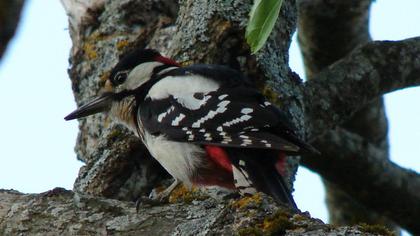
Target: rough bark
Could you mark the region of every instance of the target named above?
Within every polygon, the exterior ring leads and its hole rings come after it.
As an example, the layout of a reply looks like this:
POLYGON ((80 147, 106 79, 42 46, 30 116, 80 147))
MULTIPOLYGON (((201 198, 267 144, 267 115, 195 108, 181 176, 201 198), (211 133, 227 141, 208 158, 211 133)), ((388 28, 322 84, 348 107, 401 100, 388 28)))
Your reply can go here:
MULTIPOLYGON (((305 68, 308 79, 313 79, 319 72, 346 55, 358 46, 370 41, 369 28, 369 11, 371 0, 351 1, 329 1, 319 0, 313 1, 301 0, 299 3, 299 42, 304 60, 305 64, 305 68)), ((384 151, 388 151, 387 126, 387 122, 382 96, 377 98, 353 115, 351 119, 341 125, 350 131, 362 136, 368 141, 382 148, 384 151)), ((330 222, 334 224, 346 225, 377 218, 376 222, 381 223, 388 221, 355 204, 351 197, 342 191, 335 185, 330 185, 328 181, 324 181, 327 194, 327 206, 329 210, 330 222)), ((329 153, 322 150, 321 151, 326 158, 331 157, 329 153)), ((388 154, 383 157, 388 158, 388 154)), ((387 224, 392 225, 389 221, 387 224)))
POLYGON ((0 4, 0 59, 5 51, 10 40, 14 35, 19 22, 22 8, 23 8, 24 0, 12 0, 8 1, 1 1, 0 4))
MULTIPOLYGON (((365 139, 358 135, 342 129, 338 128, 334 131, 330 131, 321 139, 315 142, 316 145, 329 153, 329 156, 313 156, 305 158, 305 166, 317 171, 320 174, 328 181, 344 191, 352 197, 354 204, 360 208, 365 209, 372 210, 381 216, 385 216, 402 227, 416 234, 420 233, 420 226, 418 222, 420 209, 419 198, 420 200, 420 176, 414 171, 400 167, 390 161, 386 158, 387 153, 374 145, 368 143, 365 139)), ((364 221, 371 224, 377 223, 377 219, 370 219, 363 215, 364 221)))
POLYGON ((420 52, 420 37, 398 41, 377 41, 368 43, 359 47, 350 54, 343 58, 320 73, 312 80, 306 82, 302 87, 305 109, 306 125, 311 132, 309 135, 310 140, 318 139, 323 133, 336 126, 347 122, 358 110, 362 109, 381 95, 401 89, 420 85, 420 60, 418 56, 420 52))
MULTIPOLYGON (((302 163, 320 174, 336 187, 352 197, 357 203, 351 205, 355 208, 362 209, 371 209, 380 215, 384 215, 399 225, 413 232, 419 232, 418 224, 413 220, 413 216, 419 217, 417 207, 420 199, 415 187, 420 178, 415 172, 401 168, 395 171, 395 164, 391 163, 387 157, 388 152, 365 137, 354 133, 350 136, 345 132, 332 131, 322 137, 325 132, 348 121, 351 116, 383 94, 404 88, 420 85, 420 61, 418 57, 420 50, 420 38, 413 38, 396 42, 385 41, 369 43, 356 49, 352 53, 320 73, 312 80, 305 84, 304 95, 307 124, 312 132, 309 137, 323 152, 329 154, 321 157, 305 157, 302 163), (372 152, 368 149, 359 149, 369 145, 381 151, 372 152), (340 148, 332 152, 332 147, 338 148, 337 139, 341 142, 340 148), (411 212, 405 217, 400 217, 405 210, 411 212), (404 203, 413 203, 412 207, 408 207, 404 203), (358 137, 353 143, 351 137, 358 137), (398 192, 398 201, 394 198, 398 192), (331 160, 339 160, 340 164, 331 160), (347 178, 342 178, 345 172, 347 178), (391 178, 398 182, 390 181, 391 178), (380 197, 381 201, 374 197, 380 197), (405 183, 410 183, 408 187, 405 183), (378 191, 382 195, 377 195, 378 191)), ((364 222, 382 222, 371 218, 361 210, 357 213, 356 217, 345 210, 341 215, 347 220, 351 219, 354 223, 360 222, 357 216, 364 217, 364 222)), ((344 203, 333 200, 339 205, 344 203)))
POLYGON ((319 220, 309 218, 307 213, 294 213, 279 207, 271 201, 258 195, 238 201, 232 201, 208 197, 204 199, 159 206, 147 207, 142 208, 139 213, 135 212, 134 203, 89 196, 62 189, 57 188, 48 192, 37 194, 23 194, 16 191, 0 190, 0 235, 7 235, 162 235, 277 235, 281 234, 291 236, 319 235, 328 232, 328 235, 355 235, 390 235, 388 231, 384 228, 365 225, 354 227, 335 227, 324 224, 319 220))

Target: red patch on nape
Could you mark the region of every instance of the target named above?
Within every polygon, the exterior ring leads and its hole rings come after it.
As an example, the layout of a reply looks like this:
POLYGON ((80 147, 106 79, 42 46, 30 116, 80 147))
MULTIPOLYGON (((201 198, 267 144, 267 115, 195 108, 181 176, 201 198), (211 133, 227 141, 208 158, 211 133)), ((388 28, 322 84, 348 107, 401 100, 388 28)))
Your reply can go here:
POLYGON ((169 58, 165 57, 161 55, 154 57, 155 61, 156 61, 160 62, 164 64, 171 65, 175 66, 180 67, 181 65, 175 61, 169 58))
POLYGON ((205 148, 207 154, 209 158, 213 161, 219 166, 224 169, 230 172, 232 172, 232 164, 226 152, 223 148, 218 146, 206 145, 205 148))
POLYGON ((286 158, 287 158, 284 152, 280 152, 278 158, 277 162, 275 163, 275 167, 279 174, 283 176, 287 175, 286 174, 286 158))

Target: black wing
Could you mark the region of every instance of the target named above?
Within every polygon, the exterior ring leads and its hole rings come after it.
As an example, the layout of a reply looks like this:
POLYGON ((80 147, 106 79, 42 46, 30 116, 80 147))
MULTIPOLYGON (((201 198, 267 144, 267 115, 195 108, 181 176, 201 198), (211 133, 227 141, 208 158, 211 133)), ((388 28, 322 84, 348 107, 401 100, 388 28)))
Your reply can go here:
MULTIPOLYGON (((196 89, 188 87, 190 83, 185 83, 184 93, 167 88, 168 92, 166 97, 159 99, 146 98, 139 106, 139 120, 147 131, 154 135, 163 134, 168 138, 175 141, 233 147, 262 148, 283 150, 287 152, 298 152, 302 146, 300 141, 289 137, 296 137, 288 126, 279 110, 268 102, 258 91, 240 80, 244 79, 231 71, 224 73, 218 68, 217 73, 212 74, 210 69, 201 74, 196 70, 183 69, 161 79, 169 80, 176 76, 190 77, 195 80, 222 74, 233 76, 225 79, 228 83, 216 89, 213 88, 206 92, 194 93, 196 89), (206 75, 201 77, 192 77, 193 75, 206 75)), ((219 84, 223 84, 222 80, 219 84)))

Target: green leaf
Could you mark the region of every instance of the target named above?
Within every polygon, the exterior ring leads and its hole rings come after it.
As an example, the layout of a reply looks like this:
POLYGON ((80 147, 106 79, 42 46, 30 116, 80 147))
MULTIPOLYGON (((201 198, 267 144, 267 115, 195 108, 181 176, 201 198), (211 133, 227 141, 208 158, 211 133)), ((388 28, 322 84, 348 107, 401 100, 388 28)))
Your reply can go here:
POLYGON ((282 4, 282 0, 255 0, 250 14, 250 18, 247 27, 245 36, 248 44, 250 45, 252 53, 255 53, 262 48, 269 36, 274 27, 274 26, 279 15, 280 9, 282 4))

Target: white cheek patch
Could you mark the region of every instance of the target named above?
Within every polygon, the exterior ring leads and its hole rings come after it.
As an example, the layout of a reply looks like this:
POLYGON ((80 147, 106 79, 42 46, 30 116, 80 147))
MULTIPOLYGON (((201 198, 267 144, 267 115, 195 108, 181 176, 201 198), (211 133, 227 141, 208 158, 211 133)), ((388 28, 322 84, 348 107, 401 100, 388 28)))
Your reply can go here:
POLYGON ((148 81, 150 79, 154 69, 158 66, 162 65, 162 63, 158 62, 147 62, 139 65, 134 68, 128 75, 126 82, 122 85, 123 89, 127 89, 129 90, 134 89, 140 86, 144 83, 148 81))

